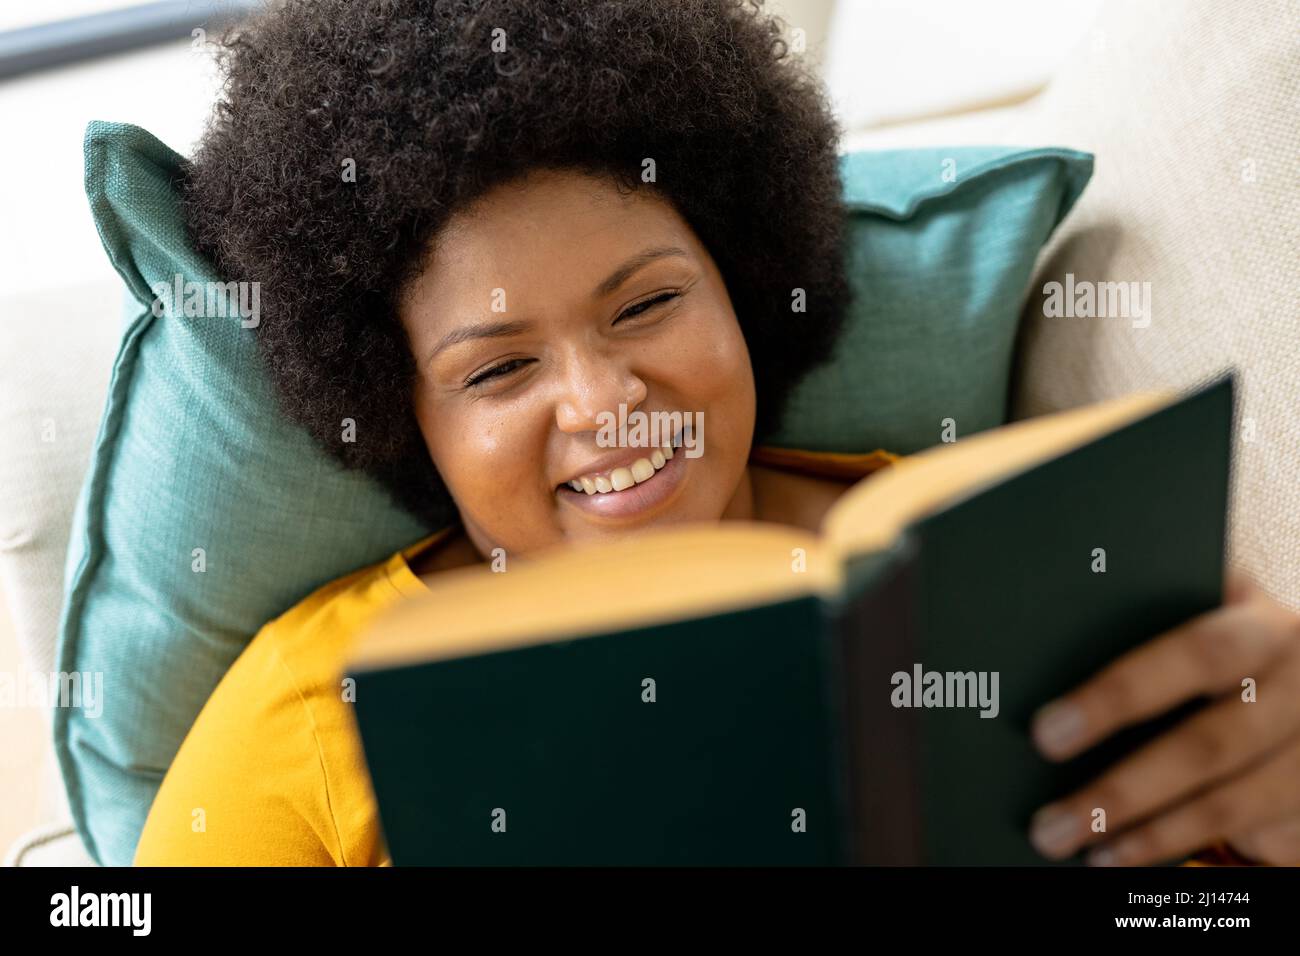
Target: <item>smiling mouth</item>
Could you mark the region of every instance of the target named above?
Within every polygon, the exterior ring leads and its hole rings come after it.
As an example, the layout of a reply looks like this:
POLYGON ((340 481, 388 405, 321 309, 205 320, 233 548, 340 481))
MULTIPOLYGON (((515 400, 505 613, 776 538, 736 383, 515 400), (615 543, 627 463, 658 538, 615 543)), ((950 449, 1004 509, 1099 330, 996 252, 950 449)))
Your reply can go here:
POLYGON ((559 502, 597 520, 641 520, 664 509, 680 496, 687 474, 686 457, 679 435, 675 441, 676 451, 670 446, 663 450, 653 449, 652 455, 638 460, 628 467, 613 469, 609 476, 597 475, 595 479, 584 475, 592 490, 588 492, 586 483, 579 481, 580 492, 567 482, 558 486, 555 493, 559 502), (661 466, 655 466, 659 456, 664 460, 661 466), (638 480, 637 474, 645 476, 638 480))
POLYGON ((681 449, 682 437, 680 431, 665 447, 652 449, 649 454, 635 460, 628 465, 612 469, 607 472, 593 473, 557 485, 557 491, 567 490, 592 497, 608 494, 617 494, 652 480, 675 456, 674 449, 681 449))

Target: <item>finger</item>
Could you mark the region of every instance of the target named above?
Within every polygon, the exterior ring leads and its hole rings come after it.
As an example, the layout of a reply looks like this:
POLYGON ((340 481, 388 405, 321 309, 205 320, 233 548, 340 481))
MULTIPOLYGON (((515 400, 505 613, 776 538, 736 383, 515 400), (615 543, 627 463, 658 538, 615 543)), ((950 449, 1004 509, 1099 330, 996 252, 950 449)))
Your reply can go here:
POLYGON ((1300 734, 1300 712, 1293 703, 1300 698, 1300 657, 1293 657, 1282 667, 1261 677, 1259 687, 1267 687, 1267 692, 1249 702, 1236 695, 1228 696, 1192 716, 1114 765, 1091 784, 1066 798, 1046 806, 1035 815, 1030 837, 1049 856, 1067 856, 1083 844, 1106 838, 1083 825, 1102 810, 1108 830, 1123 829, 1207 787, 1211 783, 1252 764, 1300 734), (1070 830, 1065 821, 1074 821, 1074 841, 1063 839, 1070 830))
POLYGON ((1062 760, 1073 756, 1126 726, 1149 719, 1194 696, 1216 693, 1240 686, 1243 677, 1253 677, 1298 643, 1295 634, 1300 618, 1269 602, 1249 601, 1202 614, 1118 658, 1079 688, 1043 707, 1034 717, 1031 732, 1039 751, 1051 759, 1062 760))
POLYGON ((1229 567, 1225 575, 1224 592, 1224 604, 1234 604, 1248 600, 1257 593, 1258 587, 1250 576, 1240 568, 1234 567, 1229 567))
POLYGON ((1293 742, 1250 771, 1120 835, 1088 855, 1086 862, 1092 865, 1145 865, 1167 861, 1193 852, 1217 840, 1252 828, 1274 824, 1300 811, 1300 788, 1295 785, 1300 776, 1300 742, 1293 742))
POLYGON ((1272 865, 1300 866, 1300 811, 1295 814, 1278 822, 1255 827, 1231 836, 1230 845, 1232 850, 1253 862, 1272 865))

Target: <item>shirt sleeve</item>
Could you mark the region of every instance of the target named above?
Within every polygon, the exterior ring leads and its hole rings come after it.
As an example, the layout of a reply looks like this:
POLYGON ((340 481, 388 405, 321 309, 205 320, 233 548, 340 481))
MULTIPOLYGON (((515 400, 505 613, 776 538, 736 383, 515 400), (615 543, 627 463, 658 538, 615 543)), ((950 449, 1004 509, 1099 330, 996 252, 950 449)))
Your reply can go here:
POLYGON ((316 730, 307 705, 264 628, 216 687, 180 748, 151 806, 133 862, 138 866, 312 866, 347 865, 332 810, 316 730))

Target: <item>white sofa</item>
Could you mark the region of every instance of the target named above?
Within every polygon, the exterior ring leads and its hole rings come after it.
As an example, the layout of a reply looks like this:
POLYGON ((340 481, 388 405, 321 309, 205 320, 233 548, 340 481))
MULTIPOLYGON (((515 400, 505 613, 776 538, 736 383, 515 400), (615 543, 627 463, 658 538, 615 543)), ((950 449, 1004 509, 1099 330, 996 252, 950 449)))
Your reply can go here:
MULTIPOLYGON (((845 148, 996 142, 1071 145, 1097 154, 1095 179, 1042 256, 1027 302, 1011 406, 1015 417, 1025 417, 1149 387, 1192 385, 1230 362, 1241 371, 1242 439, 1237 444, 1231 558, 1284 602, 1300 610, 1300 221, 1294 164, 1300 153, 1300 4, 1293 0, 1186 0, 1164 4, 1111 0, 1045 90, 1018 106, 851 134, 845 148), (1153 291, 1153 322, 1143 330, 1113 320, 1045 319, 1035 290, 1067 273, 1097 281, 1150 281, 1153 291)), ((50 294, 16 296, 7 284, 0 304, 0 482, 0 580, 30 669, 52 671, 65 547, 73 506, 93 441, 115 348, 122 292, 105 268, 90 283, 62 289, 52 308, 50 294), (41 442, 41 422, 56 420, 57 441, 41 442)), ((41 827, 21 839, 7 855, 10 865, 90 864, 68 820, 51 759, 42 778, 49 796, 41 827)), ((170 137, 183 149, 196 125, 170 137)))

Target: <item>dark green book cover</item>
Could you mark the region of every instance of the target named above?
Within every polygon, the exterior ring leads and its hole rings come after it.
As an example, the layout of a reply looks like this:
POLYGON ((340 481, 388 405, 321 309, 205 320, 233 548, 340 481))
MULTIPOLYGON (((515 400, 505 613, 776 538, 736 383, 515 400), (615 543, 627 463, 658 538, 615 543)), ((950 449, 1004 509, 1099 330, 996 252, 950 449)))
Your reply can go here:
POLYGON ((832 603, 811 596, 698 619, 450 660, 355 672, 357 719, 388 845, 396 865, 517 864, 1044 864, 1026 839, 1032 811, 1076 787, 1179 713, 1135 729, 1075 761, 1055 766, 1036 755, 1027 732, 1032 713, 1128 649, 1221 602, 1233 383, 1227 376, 1156 412, 1033 468, 977 490, 910 527, 891 550, 851 561, 844 596, 832 603), (927 706, 918 688, 898 707, 907 676, 948 675, 938 706, 927 706))

